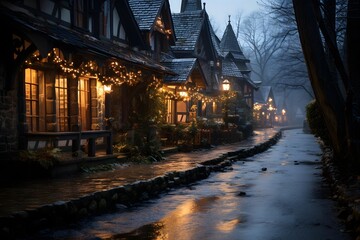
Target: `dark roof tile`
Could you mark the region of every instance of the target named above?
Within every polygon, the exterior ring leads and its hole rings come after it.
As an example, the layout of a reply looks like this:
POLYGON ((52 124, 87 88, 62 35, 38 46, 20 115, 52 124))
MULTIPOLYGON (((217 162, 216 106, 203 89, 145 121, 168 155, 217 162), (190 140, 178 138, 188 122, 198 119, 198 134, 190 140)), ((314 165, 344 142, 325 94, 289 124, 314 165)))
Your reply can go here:
POLYGON ((223 55, 228 55, 230 52, 236 60, 242 60, 248 62, 250 61, 244 56, 244 55, 237 40, 236 36, 234 32, 231 24, 230 21, 229 21, 220 43, 220 45, 221 51, 225 54, 223 55))
POLYGON ((197 42, 203 25, 204 17, 203 11, 191 11, 193 12, 178 13, 172 14, 176 34, 177 38, 176 45, 171 47, 175 51, 191 51, 195 50, 195 47, 197 42))
POLYGON ((161 7, 164 1, 165 0, 129 0, 129 4, 138 23, 140 29, 143 30, 150 30, 155 22, 156 18, 158 15, 161 7))
POLYGON ((202 0, 182 0, 181 8, 181 12, 194 11, 198 10, 202 10, 201 1, 202 0))
POLYGON ((61 44, 65 44, 69 47, 71 47, 77 51, 87 53, 91 53, 106 58, 117 58, 136 65, 154 70, 173 74, 169 69, 160 64, 143 54, 126 48, 121 47, 118 45, 106 40, 100 40, 92 36, 84 34, 83 32, 76 31, 59 25, 55 25, 21 13, 10 11, 1 11, 0 15, 6 19, 6 20, 14 23, 26 32, 30 31, 49 40, 57 45, 61 44))
POLYGON ((178 75, 174 76, 166 76, 164 80, 165 83, 185 83, 188 79, 191 74, 192 70, 195 68, 196 64, 196 58, 184 58, 180 59, 172 59, 162 62, 163 65, 170 69, 175 73, 178 75))
POLYGON ((242 78, 243 76, 242 74, 236 65, 233 61, 225 60, 224 60, 222 64, 222 75, 225 77, 229 77, 242 78))

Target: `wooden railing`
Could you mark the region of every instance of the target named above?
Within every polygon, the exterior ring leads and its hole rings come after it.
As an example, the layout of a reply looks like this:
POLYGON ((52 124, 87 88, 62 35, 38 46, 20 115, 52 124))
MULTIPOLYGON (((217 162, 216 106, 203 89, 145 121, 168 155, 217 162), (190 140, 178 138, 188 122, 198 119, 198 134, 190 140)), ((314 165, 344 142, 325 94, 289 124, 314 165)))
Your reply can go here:
POLYGON ((57 142, 63 140, 72 140, 72 151, 75 152, 80 150, 81 140, 86 138, 88 141, 88 156, 91 157, 95 156, 96 152, 96 139, 102 137, 104 138, 106 146, 106 154, 113 154, 112 145, 112 132, 108 130, 91 130, 93 131, 69 132, 46 132, 26 133, 27 141, 46 141, 51 142, 53 147, 57 147, 57 142))

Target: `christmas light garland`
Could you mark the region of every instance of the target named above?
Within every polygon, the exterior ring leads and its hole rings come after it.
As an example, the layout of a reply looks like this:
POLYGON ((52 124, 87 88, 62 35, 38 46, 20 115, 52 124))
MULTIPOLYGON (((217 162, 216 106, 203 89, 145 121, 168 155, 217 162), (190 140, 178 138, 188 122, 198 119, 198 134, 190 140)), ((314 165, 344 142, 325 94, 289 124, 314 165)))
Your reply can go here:
POLYGON ((42 59, 38 51, 26 60, 25 62, 28 66, 41 63, 51 63, 58 67, 59 70, 75 79, 81 76, 92 76, 98 78, 100 82, 105 85, 113 84, 119 86, 125 84, 129 86, 134 86, 142 82, 147 83, 147 90, 157 90, 158 92, 152 94, 162 94, 167 99, 178 101, 186 101, 190 99, 195 100, 200 100, 205 103, 216 102, 222 102, 235 97, 237 92, 229 91, 227 95, 222 94, 215 96, 208 96, 202 93, 200 88, 199 88, 193 83, 188 83, 182 86, 176 87, 174 89, 164 86, 162 79, 152 73, 152 77, 150 81, 144 79, 142 71, 131 69, 118 61, 114 60, 109 61, 101 68, 97 65, 95 61, 90 61, 82 63, 77 69, 72 61, 68 61, 59 56, 60 54, 60 50, 54 48, 47 55, 46 59, 42 59), (180 91, 185 91, 188 93, 186 97, 180 95, 180 91))

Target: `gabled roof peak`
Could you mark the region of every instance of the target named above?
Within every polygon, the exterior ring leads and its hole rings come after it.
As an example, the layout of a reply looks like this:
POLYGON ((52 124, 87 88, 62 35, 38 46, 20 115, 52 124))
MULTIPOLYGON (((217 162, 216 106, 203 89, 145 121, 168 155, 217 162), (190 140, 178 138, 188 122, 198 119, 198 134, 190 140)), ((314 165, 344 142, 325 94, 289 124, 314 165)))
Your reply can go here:
POLYGON ((227 26, 225 30, 222 38, 220 44, 221 50, 224 52, 233 52, 242 53, 236 36, 233 30, 230 19, 231 16, 229 14, 229 21, 227 26))
MULTIPOLYGON (((202 6, 201 6, 202 1, 200 0, 182 0, 181 7, 181 14, 182 12, 193 11, 202 10, 202 6)), ((205 2, 204 4, 204 10, 205 8, 205 2)))

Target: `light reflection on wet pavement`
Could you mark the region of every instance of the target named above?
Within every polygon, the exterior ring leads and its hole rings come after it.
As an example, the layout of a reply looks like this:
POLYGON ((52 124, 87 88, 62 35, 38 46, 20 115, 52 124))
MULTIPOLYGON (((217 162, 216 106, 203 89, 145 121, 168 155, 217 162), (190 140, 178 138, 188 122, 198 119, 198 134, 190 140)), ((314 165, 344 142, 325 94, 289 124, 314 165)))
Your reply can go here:
POLYGON ((187 240, 191 239, 228 240, 238 239, 253 240, 270 240, 274 239, 285 240, 321 239, 344 240, 351 239, 346 233, 342 232, 333 207, 335 203, 328 198, 328 187, 322 182, 320 164, 321 151, 313 136, 304 134, 299 130, 285 131, 283 137, 276 146, 261 154, 233 164, 233 169, 225 172, 213 173, 208 178, 187 187, 174 190, 159 197, 129 208, 120 205, 116 212, 88 219, 64 230, 52 231, 44 231, 33 239, 155 239, 166 239, 187 240), (245 195, 238 194, 243 191, 245 195), (266 166, 266 171, 262 170, 266 166))
POLYGON ((210 150, 206 149, 188 153, 177 153, 167 156, 165 161, 152 164, 142 164, 120 165, 111 171, 92 173, 53 179, 28 181, 19 183, 2 184, 0 187, 0 217, 17 211, 34 209, 43 205, 50 204, 59 201, 66 201, 99 191, 106 190, 120 186, 140 180, 150 179, 159 176, 163 175, 167 172, 178 171, 182 171, 191 168, 204 161, 216 158, 225 153, 253 146, 261 143, 274 136, 279 129, 262 129, 264 130, 254 131, 255 135, 239 143, 216 146, 210 150))

